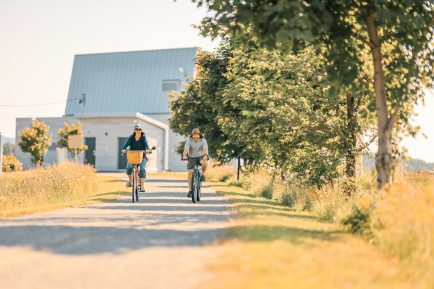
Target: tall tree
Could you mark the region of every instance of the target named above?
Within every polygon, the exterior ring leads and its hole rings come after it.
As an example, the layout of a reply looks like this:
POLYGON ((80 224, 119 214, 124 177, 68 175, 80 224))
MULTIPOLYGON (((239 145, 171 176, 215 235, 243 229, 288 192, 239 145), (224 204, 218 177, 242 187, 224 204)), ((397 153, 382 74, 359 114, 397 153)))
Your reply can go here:
POLYGON ((31 160, 36 166, 40 166, 49 147, 52 143, 52 138, 49 133, 49 129, 48 125, 42 122, 36 121, 38 120, 33 120, 30 128, 24 128, 20 134, 20 140, 18 144, 23 152, 28 152, 31 156, 31 160))
POLYGON ((229 108, 231 111, 233 108, 227 105, 222 105, 222 94, 228 83, 228 79, 224 76, 227 71, 230 50, 229 46, 229 42, 225 42, 216 52, 212 53, 203 51, 198 54, 196 59, 197 77, 188 83, 184 91, 172 95, 170 102, 172 116, 169 121, 172 129, 179 134, 186 136, 190 135, 192 129, 198 127, 206 137, 213 159, 223 163, 235 158, 242 150, 244 146, 229 139, 229 135, 222 131, 218 123, 218 115, 225 114, 229 108))
POLYGON ((433 46, 434 3, 430 0, 411 1, 407 0, 371 0, 359 1, 337 0, 319 0, 303 1, 299 0, 279 1, 266 0, 262 1, 252 0, 239 1, 231 0, 192 0, 199 5, 207 5, 215 16, 203 19, 202 30, 204 34, 213 36, 229 34, 236 36, 245 34, 246 26, 254 33, 261 44, 270 47, 285 48, 290 47, 296 49, 306 43, 321 43, 325 45, 329 76, 344 85, 349 85, 359 77, 365 65, 370 69, 372 97, 375 101, 375 109, 377 117, 377 125, 378 147, 376 155, 377 182, 379 187, 391 181, 392 159, 392 142, 393 130, 399 119, 407 121, 414 105, 423 96, 423 87, 432 87, 433 81, 434 44, 433 46), (366 50, 371 54, 367 58, 366 50))

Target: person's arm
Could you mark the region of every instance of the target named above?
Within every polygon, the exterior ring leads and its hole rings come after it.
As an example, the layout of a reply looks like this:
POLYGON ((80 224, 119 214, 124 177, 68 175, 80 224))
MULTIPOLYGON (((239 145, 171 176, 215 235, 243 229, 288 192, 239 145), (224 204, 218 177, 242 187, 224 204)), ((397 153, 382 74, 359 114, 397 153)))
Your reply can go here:
POLYGON ((124 149, 125 151, 127 147, 131 144, 132 140, 132 136, 130 136, 127 141, 122 148, 122 152, 124 149))
POLYGON ((204 144, 203 145, 204 154, 208 157, 206 158, 209 159, 208 150, 208 145, 206 139, 203 139, 204 144))
POLYGON ((183 159, 186 159, 188 155, 189 151, 189 147, 190 145, 189 140, 188 138, 186 142, 185 142, 183 154, 183 159))

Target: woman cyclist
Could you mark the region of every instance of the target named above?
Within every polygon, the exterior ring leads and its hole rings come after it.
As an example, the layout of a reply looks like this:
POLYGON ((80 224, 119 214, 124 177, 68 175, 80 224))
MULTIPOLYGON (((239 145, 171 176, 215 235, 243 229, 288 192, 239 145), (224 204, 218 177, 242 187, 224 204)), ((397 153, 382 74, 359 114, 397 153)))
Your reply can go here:
MULTIPOLYGON (((191 197, 192 191, 191 192, 192 175, 194 166, 198 161, 202 168, 202 173, 203 175, 207 169, 208 151, 208 147, 207 142, 204 137, 200 133, 199 128, 194 128, 192 131, 191 137, 187 140, 184 147, 183 156, 184 159, 186 159, 188 155, 189 159, 187 164, 188 176, 188 181, 189 191, 186 197, 191 197)), ((203 182, 206 176, 202 175, 202 180, 203 182)))
MULTIPOLYGON (((142 126, 139 124, 135 124, 134 131, 122 148, 122 152, 125 153, 128 146, 132 150, 149 150, 149 148, 146 136, 142 129, 142 126)), ((141 191, 144 192, 144 181, 146 177, 146 169, 147 157, 145 153, 144 153, 142 161, 140 165, 140 175, 139 175, 141 187, 141 191)), ((126 184, 127 187, 131 187, 132 179, 132 173, 133 165, 129 163, 126 168, 126 172, 129 178, 129 180, 126 184)))

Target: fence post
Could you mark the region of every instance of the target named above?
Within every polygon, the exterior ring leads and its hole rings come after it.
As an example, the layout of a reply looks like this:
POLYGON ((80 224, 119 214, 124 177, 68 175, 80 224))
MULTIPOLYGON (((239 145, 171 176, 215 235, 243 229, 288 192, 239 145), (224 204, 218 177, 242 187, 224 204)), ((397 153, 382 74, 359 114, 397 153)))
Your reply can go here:
POLYGON ((240 156, 238 156, 238 161, 237 176, 237 181, 239 181, 240 173, 240 168, 241 170, 240 164, 241 166, 240 160, 240 156))
POLYGON ((3 155, 3 147, 2 134, 0 131, 0 175, 2 174, 2 170, 3 166, 2 167, 3 155))

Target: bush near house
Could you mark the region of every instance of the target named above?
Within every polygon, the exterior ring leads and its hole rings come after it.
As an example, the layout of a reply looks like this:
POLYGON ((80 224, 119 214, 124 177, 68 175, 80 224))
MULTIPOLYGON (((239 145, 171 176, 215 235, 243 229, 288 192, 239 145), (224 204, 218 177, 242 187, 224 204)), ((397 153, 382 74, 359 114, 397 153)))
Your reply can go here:
POLYGON ((2 163, 2 171, 5 172, 22 171, 23 169, 22 165, 18 159, 13 155, 3 155, 2 158, 3 158, 2 163))
POLYGON ((24 128, 20 134, 20 141, 18 144, 23 152, 28 152, 31 156, 31 160, 36 166, 40 166, 48 149, 52 142, 51 134, 50 136, 49 131, 49 126, 44 123, 33 119, 31 128, 24 128))

